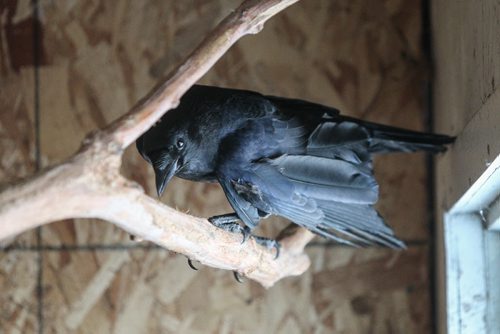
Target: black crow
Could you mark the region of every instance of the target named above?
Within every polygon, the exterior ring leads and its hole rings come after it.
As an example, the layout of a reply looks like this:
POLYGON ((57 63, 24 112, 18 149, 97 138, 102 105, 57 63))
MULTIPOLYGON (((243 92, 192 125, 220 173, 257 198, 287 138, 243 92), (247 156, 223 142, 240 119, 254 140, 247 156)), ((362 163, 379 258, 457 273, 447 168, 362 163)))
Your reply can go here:
MULTIPOLYGON (((398 239, 373 207, 378 198, 378 185, 373 174, 372 155, 378 153, 426 151, 435 153, 445 151, 445 145, 453 142, 453 137, 418 132, 372 123, 341 115, 337 109, 302 100, 263 95, 250 91, 195 85, 182 97, 178 107, 166 113, 159 122, 140 137, 136 144, 140 153, 154 168, 158 195, 162 194, 168 181, 175 175, 193 181, 219 181, 235 213, 213 217, 209 220, 217 226, 233 232, 242 232, 245 238, 261 219, 271 215, 281 216, 326 238, 345 244, 362 246, 376 244, 393 248, 404 248, 404 243, 398 239), (245 225, 237 224, 238 217, 245 225)), ((270 247, 278 247, 275 242, 258 237, 257 241, 270 247)))

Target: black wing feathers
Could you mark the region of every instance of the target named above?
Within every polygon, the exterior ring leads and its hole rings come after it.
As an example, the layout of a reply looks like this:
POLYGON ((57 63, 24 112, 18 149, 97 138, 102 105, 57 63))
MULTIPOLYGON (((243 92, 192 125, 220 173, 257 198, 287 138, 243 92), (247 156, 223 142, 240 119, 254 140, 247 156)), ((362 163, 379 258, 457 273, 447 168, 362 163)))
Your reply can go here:
MULTIPOLYGON (((307 173, 300 177, 299 173, 289 170, 287 176, 277 164, 261 163, 255 165, 253 169, 255 174, 251 179, 252 184, 261 191, 261 198, 274 210, 270 213, 282 216, 327 238, 337 241, 343 240, 343 243, 354 245, 364 245, 377 244, 395 248, 401 248, 405 245, 396 238, 370 203, 360 203, 356 200, 347 202, 345 197, 340 196, 343 202, 337 200, 333 197, 326 196, 317 188, 322 186, 311 183, 311 176, 307 173), (308 184, 313 188, 304 188, 301 183, 297 183, 289 178, 291 172, 294 178, 309 179, 308 184)), ((366 192, 373 196, 372 180, 368 179, 357 182, 364 187, 366 192)), ((332 194, 336 191, 341 192, 330 186, 332 194)), ((343 180, 337 179, 346 182, 348 178, 343 180)), ((300 157, 290 157, 294 159, 300 157)), ((320 180, 324 184, 325 180, 320 180)))
POLYGON ((267 161, 273 166, 294 185, 296 191, 312 198, 324 200, 329 200, 347 203, 372 204, 376 202, 378 198, 378 185, 373 176, 351 163, 341 160, 313 156, 299 155, 286 155, 267 161))

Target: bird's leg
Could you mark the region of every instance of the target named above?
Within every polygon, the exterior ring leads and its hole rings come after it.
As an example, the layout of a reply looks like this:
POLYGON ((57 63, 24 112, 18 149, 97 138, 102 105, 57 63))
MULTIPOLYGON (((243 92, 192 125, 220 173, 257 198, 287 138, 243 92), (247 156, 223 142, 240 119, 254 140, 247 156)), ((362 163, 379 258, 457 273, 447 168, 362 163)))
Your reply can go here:
POLYGON ((279 242, 273 239, 263 237, 254 235, 252 235, 252 236, 256 242, 257 243, 269 249, 275 249, 276 251, 275 258, 273 259, 278 259, 280 252, 280 246, 279 242))
POLYGON ((236 213, 232 213, 228 214, 220 215, 208 218, 208 221, 217 227, 229 232, 236 233, 242 233, 243 237, 242 243, 244 243, 250 235, 250 229, 246 226, 242 226, 238 223, 239 219, 236 213))

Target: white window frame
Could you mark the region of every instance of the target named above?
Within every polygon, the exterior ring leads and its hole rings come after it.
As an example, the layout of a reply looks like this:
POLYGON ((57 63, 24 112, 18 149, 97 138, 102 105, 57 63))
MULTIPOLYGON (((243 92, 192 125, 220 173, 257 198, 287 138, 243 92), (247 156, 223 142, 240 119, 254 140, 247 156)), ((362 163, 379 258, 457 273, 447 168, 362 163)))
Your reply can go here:
POLYGON ((500 333, 500 154, 478 179, 445 215, 444 220, 444 231, 446 262, 447 327, 449 333, 457 334, 500 333))

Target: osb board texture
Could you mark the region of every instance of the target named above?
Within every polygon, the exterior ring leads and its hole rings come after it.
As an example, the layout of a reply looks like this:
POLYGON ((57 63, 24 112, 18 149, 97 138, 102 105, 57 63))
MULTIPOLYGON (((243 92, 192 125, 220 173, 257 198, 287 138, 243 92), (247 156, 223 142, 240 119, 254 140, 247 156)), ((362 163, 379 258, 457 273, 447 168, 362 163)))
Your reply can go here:
POLYGON ((12 252, 8 253, 0 253, 0 333, 34 333, 38 328, 36 291, 37 283, 37 272, 38 254, 31 252, 12 252))
MULTIPOLYGON (((420 48, 420 3, 416 1, 388 1, 384 2, 356 1, 303 1, 270 21, 260 34, 245 38, 230 50, 203 79, 204 83, 258 90, 270 94, 303 98, 339 107, 344 113, 374 121, 421 130, 423 117, 421 92, 425 66, 420 48)), ((103 126, 126 111, 195 46, 216 22, 233 8, 236 2, 224 1, 87 1, 73 2, 41 1, 43 36, 44 64, 40 70, 41 147, 44 165, 53 164, 67 157, 77 149, 84 135, 93 129, 103 126)), ((382 157, 376 161, 377 176, 381 184, 380 211, 402 239, 421 240, 427 239, 426 180, 423 155, 382 157)), ((218 186, 194 184, 176 181, 168 187, 164 202, 199 215, 223 213, 230 210, 218 186)), ((128 240, 128 236, 108 224, 79 222, 76 226, 64 222, 43 230, 44 242, 54 244, 114 243, 128 240)), ((154 195, 152 173, 133 148, 124 163, 124 171, 145 186, 154 195)))
POLYGON ((369 251, 348 249, 338 253, 329 249, 311 249, 314 260, 313 268, 299 278, 290 278, 267 290, 252 282, 240 284, 235 281, 230 272, 206 268, 193 271, 188 267, 184 258, 161 250, 145 252, 141 249, 127 252, 103 251, 46 252, 44 256, 44 280, 49 283, 45 286, 44 333, 264 333, 425 333, 429 331, 427 271, 427 258, 422 250, 411 248, 405 252, 395 253, 387 250, 369 251))
MULTIPOLYGON (((0 1, 0 188, 4 187, 34 173, 36 168, 35 159, 34 93, 33 44, 33 27, 34 23, 28 0, 25 5, 18 4, 14 1, 0 1)), ((15 244, 32 245, 35 239, 34 232, 28 232, 19 236, 14 240, 3 240, 0 245, 5 246, 15 244)))
MULTIPOLYGON (((229 272, 206 268, 193 272, 187 267, 186 258, 160 250, 72 251, 43 252, 43 328, 46 333, 171 332, 252 333, 256 332, 355 333, 426 333, 431 331, 427 247, 419 246, 403 252, 375 249, 354 250, 340 247, 312 247, 313 266, 304 276, 284 280, 268 291, 251 282, 236 284, 229 272)), ((303 98, 338 107, 346 114, 413 129, 423 129, 423 112, 420 94, 427 67, 420 48, 420 1, 303 1, 271 20, 259 35, 246 37, 230 50, 203 79, 203 83, 257 90, 269 94, 303 98)), ((200 41, 206 32, 235 6, 238 1, 47 1, 40 1, 42 65, 40 69, 40 130, 42 165, 48 166, 64 159, 75 151, 86 133, 109 122, 125 112, 200 41)), ((381 185, 380 211, 402 239, 426 242, 427 238, 426 174, 423 155, 397 155, 376 160, 377 177, 381 185)), ((110 224, 84 220, 59 222, 43 229, 43 243, 50 246, 129 243, 128 236, 110 224)), ((162 200, 175 207, 202 216, 228 212, 230 208, 218 186, 173 180, 162 200)), ((124 173, 143 185, 153 195, 153 173, 131 147, 124 161, 124 173)), ((33 96, 26 93, 27 109, 32 121, 33 96)), ((10 273, 34 279, 35 275, 27 270, 16 273, 10 273)), ((276 224, 263 224, 267 233, 277 230, 276 224)), ((16 5, 26 7, 27 0, 16 5)))

